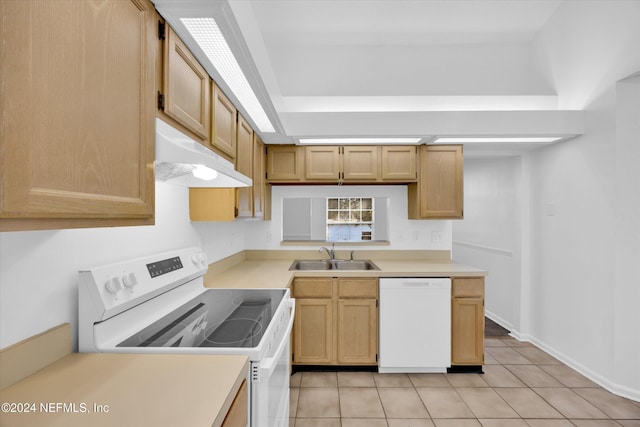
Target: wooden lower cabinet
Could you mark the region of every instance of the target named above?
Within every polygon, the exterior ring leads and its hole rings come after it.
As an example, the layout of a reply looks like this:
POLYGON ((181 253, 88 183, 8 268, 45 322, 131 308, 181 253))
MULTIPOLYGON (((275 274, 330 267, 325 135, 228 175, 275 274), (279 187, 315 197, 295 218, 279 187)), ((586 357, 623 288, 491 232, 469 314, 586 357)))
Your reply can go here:
POLYGON ((248 422, 248 393, 245 379, 240 387, 228 412, 222 424, 222 427, 246 427, 248 422))
POLYGON ((296 313, 294 321, 293 346, 293 363, 297 365, 377 365, 378 329, 378 278, 295 278, 293 286, 293 295, 296 300, 296 313))
POLYGON ((484 278, 453 278, 452 283, 452 365, 462 366, 469 365, 475 366, 484 364, 484 278))
POLYGON ((337 352, 337 362, 340 364, 353 365, 368 364, 375 365, 377 362, 377 343, 378 329, 377 300, 373 299, 338 299, 337 325, 338 341, 337 352))
POLYGON ((330 363, 334 360, 333 331, 333 303, 332 299, 297 299, 296 304, 296 312, 294 322, 294 362, 301 364, 326 364, 330 363))

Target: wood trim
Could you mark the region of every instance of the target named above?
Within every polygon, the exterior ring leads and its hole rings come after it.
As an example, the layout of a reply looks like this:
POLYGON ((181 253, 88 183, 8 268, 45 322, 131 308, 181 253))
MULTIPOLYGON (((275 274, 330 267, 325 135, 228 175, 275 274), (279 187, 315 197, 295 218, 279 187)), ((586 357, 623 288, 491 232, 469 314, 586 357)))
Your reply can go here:
POLYGON ((338 278, 338 298, 371 298, 376 299, 378 296, 378 278, 338 278))
POLYGON ((333 294, 333 278, 327 277, 318 278, 314 277, 304 278, 300 277, 295 279, 293 285, 293 296, 296 298, 332 298, 333 294))
POLYGON ((0 350, 0 389, 3 389, 15 383, 71 353, 71 328, 69 323, 64 323, 41 333, 0 350))
POLYGON ((245 379, 237 393, 221 427, 246 427, 248 420, 248 395, 246 383, 245 379))
POLYGON ((452 297, 484 297, 484 278, 457 278, 452 281, 452 297))

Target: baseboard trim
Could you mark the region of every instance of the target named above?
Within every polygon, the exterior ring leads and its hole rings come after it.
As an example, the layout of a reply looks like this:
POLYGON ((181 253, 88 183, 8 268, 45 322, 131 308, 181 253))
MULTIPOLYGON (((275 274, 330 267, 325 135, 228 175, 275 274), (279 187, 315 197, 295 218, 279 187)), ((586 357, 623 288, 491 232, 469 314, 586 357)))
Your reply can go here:
POLYGON ((509 322, 492 312, 485 309, 485 316, 502 327, 510 331, 512 331, 513 327, 513 325, 509 322))
POLYGON ((549 354, 554 357, 592 381, 614 394, 640 403, 640 390, 635 390, 611 381, 604 377, 596 373, 570 357, 544 342, 529 334, 523 334, 518 331, 512 330, 510 335, 516 339, 523 342, 530 342, 549 354))

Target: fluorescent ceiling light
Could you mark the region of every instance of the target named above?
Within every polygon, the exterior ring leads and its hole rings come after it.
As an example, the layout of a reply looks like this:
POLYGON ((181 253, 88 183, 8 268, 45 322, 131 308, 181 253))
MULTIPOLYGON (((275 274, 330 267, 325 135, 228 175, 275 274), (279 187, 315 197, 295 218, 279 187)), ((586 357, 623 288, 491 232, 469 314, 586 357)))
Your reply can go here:
POLYGON ((440 137, 433 141, 433 143, 553 143, 563 138, 561 137, 440 137))
POLYGON ((299 141, 302 144, 374 144, 416 144, 421 141, 422 138, 300 138, 299 141))
POLYGON ((253 120, 261 132, 275 132, 274 128, 257 98, 235 58, 219 28, 213 18, 180 18, 183 24, 242 105, 253 120))

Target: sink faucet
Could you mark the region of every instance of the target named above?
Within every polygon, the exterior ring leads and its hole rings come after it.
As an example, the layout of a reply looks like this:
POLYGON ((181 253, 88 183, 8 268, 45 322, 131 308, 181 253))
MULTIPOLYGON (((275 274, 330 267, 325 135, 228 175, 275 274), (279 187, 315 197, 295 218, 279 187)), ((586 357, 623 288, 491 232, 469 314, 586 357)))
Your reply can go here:
POLYGON ((319 252, 326 251, 331 261, 335 260, 335 244, 332 244, 332 247, 329 251, 329 249, 325 247, 321 247, 319 250, 319 252))

